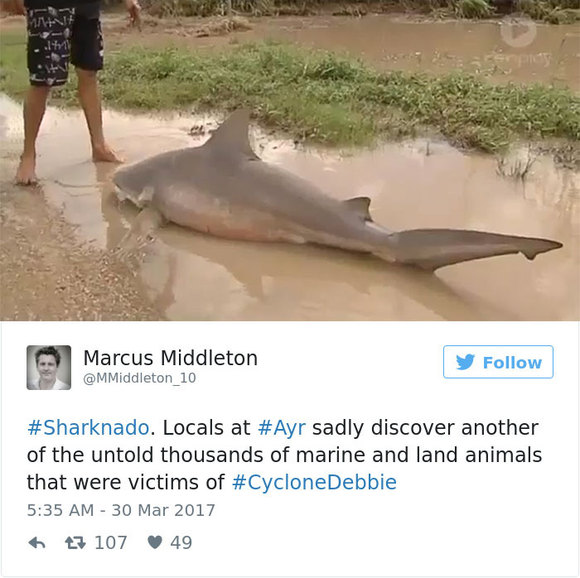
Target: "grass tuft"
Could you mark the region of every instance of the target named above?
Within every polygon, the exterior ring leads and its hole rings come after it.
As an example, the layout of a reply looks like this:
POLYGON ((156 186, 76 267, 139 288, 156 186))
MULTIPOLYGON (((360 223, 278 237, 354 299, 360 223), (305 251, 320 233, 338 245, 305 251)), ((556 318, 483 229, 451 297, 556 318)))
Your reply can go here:
POLYGON ((486 18, 492 15, 493 9, 486 0, 455 0, 454 5, 455 11, 457 15, 463 18, 472 18, 477 19, 482 18, 486 18))

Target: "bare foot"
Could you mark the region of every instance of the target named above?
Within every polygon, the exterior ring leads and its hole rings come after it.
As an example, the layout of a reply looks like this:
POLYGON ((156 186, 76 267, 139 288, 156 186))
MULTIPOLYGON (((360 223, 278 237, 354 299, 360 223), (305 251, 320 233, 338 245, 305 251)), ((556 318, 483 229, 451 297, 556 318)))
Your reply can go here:
POLYGON ((101 162, 120 163, 124 162, 122 158, 117 155, 106 143, 102 146, 96 147, 93 148, 93 153, 92 157, 94 162, 101 162))
POLYGON ((38 180, 35 173, 35 157, 21 156, 21 160, 16 173, 15 180, 16 184, 24 186, 29 186, 37 184, 38 180))

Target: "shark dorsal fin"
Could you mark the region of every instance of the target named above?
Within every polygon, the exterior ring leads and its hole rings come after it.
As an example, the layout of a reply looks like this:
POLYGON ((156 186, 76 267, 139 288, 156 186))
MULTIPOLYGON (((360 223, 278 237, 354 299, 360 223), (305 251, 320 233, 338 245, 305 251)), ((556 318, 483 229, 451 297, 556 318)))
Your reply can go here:
POLYGON ((350 208, 353 212, 357 214, 365 221, 372 221, 371 214, 370 216, 369 208, 371 200, 369 197, 355 197, 350 199, 343 201, 343 204, 350 208))
POLYGON ((216 151, 227 153, 241 154, 253 160, 259 160, 259 158, 252 149, 249 140, 248 133, 250 117, 250 111, 246 109, 239 109, 232 113, 214 132, 206 145, 216 151))

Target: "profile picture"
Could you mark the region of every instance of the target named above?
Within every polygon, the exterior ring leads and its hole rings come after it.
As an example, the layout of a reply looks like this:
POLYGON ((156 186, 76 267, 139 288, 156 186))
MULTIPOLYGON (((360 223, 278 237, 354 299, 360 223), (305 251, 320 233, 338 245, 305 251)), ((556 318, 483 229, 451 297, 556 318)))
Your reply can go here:
POLYGON ((27 389, 32 390, 69 390, 71 387, 71 350, 70 346, 36 345, 27 347, 27 389))

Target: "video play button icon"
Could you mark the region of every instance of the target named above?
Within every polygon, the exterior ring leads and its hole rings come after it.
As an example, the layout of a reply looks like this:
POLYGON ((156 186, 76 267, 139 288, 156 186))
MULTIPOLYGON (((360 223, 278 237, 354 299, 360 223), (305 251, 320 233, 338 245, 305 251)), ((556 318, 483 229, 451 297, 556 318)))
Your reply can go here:
POLYGON ((537 35, 537 25, 531 18, 524 14, 522 15, 517 14, 507 16, 502 19, 500 26, 500 33, 503 40, 506 44, 514 48, 524 48, 530 45, 535 39, 537 35))

